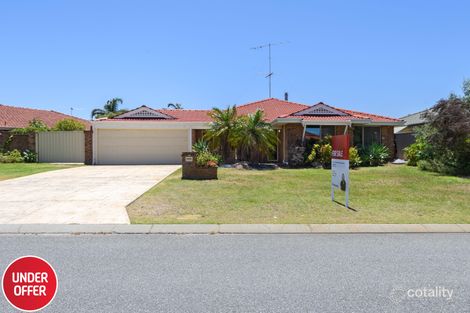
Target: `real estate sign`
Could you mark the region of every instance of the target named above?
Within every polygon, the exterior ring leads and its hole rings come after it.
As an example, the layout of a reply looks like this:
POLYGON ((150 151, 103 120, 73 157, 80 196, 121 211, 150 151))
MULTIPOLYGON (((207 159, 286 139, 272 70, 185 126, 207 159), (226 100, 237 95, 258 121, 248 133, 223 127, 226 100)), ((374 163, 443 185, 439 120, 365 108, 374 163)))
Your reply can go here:
POLYGON ((348 207, 349 193, 349 151, 350 135, 337 135, 332 137, 332 158, 331 162, 332 176, 332 182, 331 184, 332 188, 331 193, 332 201, 334 201, 334 193, 335 189, 339 189, 345 192, 345 206, 348 207))

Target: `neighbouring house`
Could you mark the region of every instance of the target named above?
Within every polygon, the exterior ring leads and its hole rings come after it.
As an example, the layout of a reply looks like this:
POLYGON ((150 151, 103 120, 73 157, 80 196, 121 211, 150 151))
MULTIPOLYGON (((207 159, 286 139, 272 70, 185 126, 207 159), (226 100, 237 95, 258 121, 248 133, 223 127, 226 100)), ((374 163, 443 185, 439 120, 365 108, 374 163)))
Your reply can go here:
MULTIPOLYGON (((59 121, 68 118, 74 119, 84 124, 86 130, 90 130, 91 126, 90 121, 82 119, 58 112, 45 110, 18 107, 0 104, 0 150, 4 147, 5 142, 10 139, 10 131, 17 128, 23 128, 28 126, 30 121, 37 119, 45 123, 48 127, 52 127, 59 121)), ((9 145, 10 149, 26 150, 26 149, 34 151, 35 149, 35 138, 34 133, 30 135, 16 135, 10 143, 9 145)))
POLYGON ((404 125, 400 126, 394 128, 395 139, 397 151, 397 157, 401 159, 405 159, 404 149, 415 142, 416 138, 416 130, 417 128, 426 124, 426 120, 423 115, 430 110, 424 110, 419 112, 411 114, 405 116, 400 118, 400 119, 404 121, 404 125))
POLYGON ((59 121, 67 118, 71 118, 76 120, 84 124, 87 130, 91 125, 90 121, 89 121, 51 110, 44 110, 27 108, 11 106, 0 104, 0 130, 11 130, 11 129, 27 127, 30 121, 34 119, 38 119, 44 122, 48 127, 52 127, 59 121))
MULTIPOLYGON (((144 106, 138 108, 112 118, 93 121, 93 164, 175 164, 181 162, 181 152, 192 150, 192 144, 202 137, 205 130, 210 128, 211 119, 208 115, 209 110, 178 110, 156 109, 144 106)), ((402 121, 398 119, 333 107, 321 102, 313 105, 302 104, 272 98, 237 106, 238 115, 254 113, 258 109, 264 111, 266 120, 270 122, 276 130, 279 138, 276 153, 269 157, 269 161, 290 164, 297 162, 301 153, 314 142, 327 135, 350 133, 351 137, 351 144, 358 146, 368 146, 374 143, 379 143, 388 147, 393 155, 395 153, 394 132, 394 127, 403 125, 402 121)))

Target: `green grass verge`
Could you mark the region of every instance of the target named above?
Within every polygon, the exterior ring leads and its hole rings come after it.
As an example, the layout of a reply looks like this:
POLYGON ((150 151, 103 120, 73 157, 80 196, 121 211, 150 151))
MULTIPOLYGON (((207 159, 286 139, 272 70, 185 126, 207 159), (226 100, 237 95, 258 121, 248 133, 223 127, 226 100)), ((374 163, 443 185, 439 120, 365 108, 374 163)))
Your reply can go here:
POLYGON ((36 163, 0 163, 0 181, 13 178, 30 175, 43 172, 74 167, 78 166, 80 165, 60 164, 36 163))
MULTIPOLYGON (((421 171, 413 167, 388 165, 383 167, 363 168, 351 171, 350 184, 350 206, 357 211, 350 210, 330 200, 330 171, 322 169, 284 169, 269 171, 219 169, 219 180, 209 181, 199 181, 181 180, 181 171, 175 172, 127 207, 132 223, 470 223, 470 179, 435 174, 421 171)), ((338 200, 344 204, 344 193, 337 191, 338 200)))

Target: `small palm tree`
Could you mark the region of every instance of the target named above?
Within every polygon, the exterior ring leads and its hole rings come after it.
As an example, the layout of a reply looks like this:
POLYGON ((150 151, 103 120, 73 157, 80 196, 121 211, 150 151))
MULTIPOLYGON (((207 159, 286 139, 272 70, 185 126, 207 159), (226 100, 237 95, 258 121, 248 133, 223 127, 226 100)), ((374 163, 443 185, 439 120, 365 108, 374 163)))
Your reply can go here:
POLYGON ((92 110, 91 116, 92 118, 111 117, 127 112, 127 110, 125 109, 118 110, 118 106, 124 102, 121 98, 114 98, 112 99, 107 101, 103 108, 104 109, 96 109, 92 110))
POLYGON ((242 148, 243 153, 249 158, 251 162, 259 162, 262 156, 267 155, 275 150, 278 139, 275 131, 270 124, 264 120, 264 112, 258 109, 255 113, 244 116, 241 120, 241 126, 239 127, 237 136, 239 139, 239 144, 242 148))
POLYGON ((167 108, 178 109, 176 110, 180 109, 183 109, 183 106, 179 103, 169 103, 167 106, 167 108))
POLYGON ((238 135, 239 119, 237 115, 237 111, 235 105, 224 110, 214 108, 209 114, 213 121, 211 124, 211 128, 205 133, 205 139, 211 142, 214 147, 219 147, 224 160, 231 161, 234 157, 231 153, 231 151, 236 151, 239 139, 238 135))

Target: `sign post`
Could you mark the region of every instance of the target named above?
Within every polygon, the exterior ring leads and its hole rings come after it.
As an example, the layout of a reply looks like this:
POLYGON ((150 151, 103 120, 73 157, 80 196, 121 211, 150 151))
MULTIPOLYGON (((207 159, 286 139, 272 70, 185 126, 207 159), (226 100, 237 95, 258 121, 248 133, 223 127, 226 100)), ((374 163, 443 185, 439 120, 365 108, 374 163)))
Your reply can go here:
POLYGON ((349 202, 349 151, 350 135, 337 135, 332 137, 332 154, 331 167, 332 171, 331 194, 332 201, 334 201, 334 193, 335 189, 339 189, 345 192, 345 206, 349 208, 348 204, 349 202))

